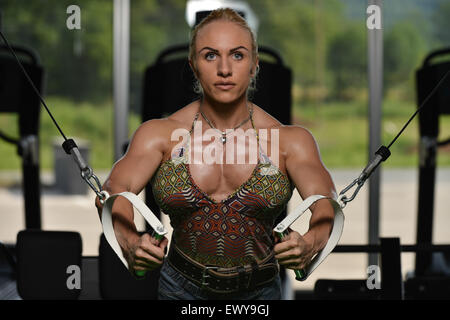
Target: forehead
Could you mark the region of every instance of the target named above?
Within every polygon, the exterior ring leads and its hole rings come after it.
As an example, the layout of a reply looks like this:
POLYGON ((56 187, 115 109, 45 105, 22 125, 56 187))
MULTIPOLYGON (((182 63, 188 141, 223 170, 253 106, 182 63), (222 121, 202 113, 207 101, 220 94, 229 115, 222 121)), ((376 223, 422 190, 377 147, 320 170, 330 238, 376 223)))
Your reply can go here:
POLYGON ((251 36, 248 30, 234 22, 223 20, 218 20, 207 24, 197 31, 196 47, 200 50, 204 46, 208 46, 216 49, 227 48, 234 48, 240 46, 246 46, 249 50, 252 44, 251 36))

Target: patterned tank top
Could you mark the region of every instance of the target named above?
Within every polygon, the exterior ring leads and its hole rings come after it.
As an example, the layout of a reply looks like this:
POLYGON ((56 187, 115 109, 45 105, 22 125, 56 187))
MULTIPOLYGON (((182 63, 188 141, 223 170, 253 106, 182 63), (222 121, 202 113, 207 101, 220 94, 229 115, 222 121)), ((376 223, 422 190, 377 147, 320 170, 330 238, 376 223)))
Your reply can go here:
POLYGON ((276 218, 285 208, 293 193, 294 185, 288 176, 279 169, 261 149, 258 135, 251 117, 252 126, 257 138, 258 148, 258 161, 249 178, 231 194, 220 202, 214 200, 197 186, 190 173, 189 162, 191 134, 199 114, 197 113, 185 142, 181 147, 173 151, 172 157, 162 163, 151 179, 152 190, 155 200, 162 212, 169 215, 170 223, 173 228, 172 242, 187 255, 201 264, 225 267, 231 267, 259 262, 271 253, 274 244, 272 232, 276 218))

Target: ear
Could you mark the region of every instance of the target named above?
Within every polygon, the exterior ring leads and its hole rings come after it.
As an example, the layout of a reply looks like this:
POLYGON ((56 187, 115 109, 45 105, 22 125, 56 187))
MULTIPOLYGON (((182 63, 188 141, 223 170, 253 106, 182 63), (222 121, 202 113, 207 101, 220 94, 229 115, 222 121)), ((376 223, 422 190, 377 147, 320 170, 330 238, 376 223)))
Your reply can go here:
POLYGON ((259 60, 258 56, 257 56, 253 65, 250 71, 250 74, 253 76, 255 76, 257 72, 258 69, 259 71, 259 60))

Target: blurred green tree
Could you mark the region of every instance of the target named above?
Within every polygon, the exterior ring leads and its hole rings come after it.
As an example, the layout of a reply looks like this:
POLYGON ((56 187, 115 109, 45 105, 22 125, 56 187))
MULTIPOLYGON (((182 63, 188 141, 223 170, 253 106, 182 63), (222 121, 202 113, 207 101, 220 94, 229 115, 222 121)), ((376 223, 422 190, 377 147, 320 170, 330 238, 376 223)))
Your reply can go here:
POLYGON ((22 0, 2 0, 0 6, 3 13, 3 28, 11 43, 32 48, 39 54, 46 73, 46 94, 65 96, 75 101, 91 100, 100 101, 107 99, 111 96, 112 56, 112 2, 105 0, 100 1, 78 0, 77 4, 81 10, 81 30, 69 30, 66 25, 66 21, 69 16, 66 12, 67 7, 74 2, 69 0, 28 1, 22 0))
MULTIPOLYGON (((321 101, 331 92, 330 98, 343 99, 354 96, 350 93, 364 88, 366 81, 366 67, 365 12, 359 9, 355 1, 329 0, 247 0, 261 22, 257 38, 260 45, 266 45, 278 51, 293 71, 294 79, 294 99, 321 101), (348 15, 349 10, 354 13, 352 17, 348 15)), ((75 101, 101 102, 110 100, 112 95, 113 27, 113 0, 77 0, 76 4, 81 8, 81 30, 68 30, 66 26, 66 8, 74 2, 70 0, 1 0, 0 5, 3 15, 3 29, 12 42, 32 47, 39 53, 47 75, 46 94, 63 96, 75 101)), ((159 52, 171 45, 188 42, 190 30, 185 20, 185 0, 131 0, 130 72, 131 106, 134 111, 139 111, 143 73, 146 67, 153 63, 159 52)), ((447 46, 450 41, 448 37, 450 6, 449 1, 441 1, 434 14, 434 33, 424 33, 430 19, 420 18, 423 13, 419 10, 417 1, 402 2, 402 7, 405 12, 416 10, 415 22, 419 20, 421 25, 415 28, 405 20, 385 29, 385 78, 387 87, 391 87, 413 78, 411 72, 429 45, 447 46)), ((437 1, 430 1, 426 7, 430 13, 436 6, 437 1)), ((396 21, 394 16, 390 16, 391 21, 396 21)))
POLYGON ((142 93, 142 85, 145 69, 153 63, 159 53, 171 45, 189 42, 189 27, 185 19, 185 0, 133 0, 131 4, 131 17, 130 26, 131 30, 130 41, 130 97, 131 109, 139 113, 142 93))
POLYGON ((367 56, 366 29, 359 24, 354 23, 347 26, 344 30, 331 40, 327 57, 328 67, 332 73, 334 82, 333 85, 334 90, 331 97, 341 100, 348 100, 354 98, 354 90, 366 87, 367 81, 367 56))
POLYGON ((322 100, 327 93, 326 87, 330 87, 331 72, 327 69, 327 53, 329 49, 330 40, 342 29, 345 24, 344 10, 345 4, 337 0, 309 0, 305 1, 289 0, 278 1, 274 0, 250 0, 249 2, 260 20, 260 26, 258 34, 258 41, 260 45, 268 46, 278 51, 285 61, 286 65, 292 69, 294 78, 294 99, 298 101, 317 101, 322 100))
POLYGON ((385 32, 384 39, 384 70, 383 74, 384 78, 384 92, 390 89, 402 88, 412 94, 411 90, 407 90, 407 87, 414 87, 410 84, 404 85, 414 77, 414 73, 421 61, 420 60, 425 52, 425 43, 421 34, 413 23, 409 21, 401 21, 393 25, 389 30, 385 32))
POLYGON ((436 10, 435 10, 433 15, 434 27, 434 36, 440 46, 446 47, 450 47, 450 2, 447 0, 441 0, 438 5, 436 10))

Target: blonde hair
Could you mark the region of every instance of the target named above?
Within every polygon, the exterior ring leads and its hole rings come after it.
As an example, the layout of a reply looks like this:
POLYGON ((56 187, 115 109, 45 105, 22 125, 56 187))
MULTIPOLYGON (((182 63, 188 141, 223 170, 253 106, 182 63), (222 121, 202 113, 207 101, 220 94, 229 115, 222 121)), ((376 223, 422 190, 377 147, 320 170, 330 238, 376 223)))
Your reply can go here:
MULTIPOLYGON (((196 54, 196 49, 195 45, 197 37, 198 32, 201 28, 210 23, 215 21, 222 20, 232 22, 237 24, 248 31, 251 37, 252 46, 251 50, 253 61, 255 62, 258 56, 258 46, 256 41, 256 37, 244 18, 240 15, 234 10, 230 8, 220 8, 215 10, 214 10, 206 17, 191 31, 189 47, 189 59, 192 64, 192 68, 194 69, 194 73, 197 73, 195 62, 196 54)), ((259 70, 259 66, 257 66, 255 74, 250 83, 249 88, 250 90, 254 90, 255 88, 256 77, 259 70)), ((194 85, 194 89, 196 93, 201 93, 202 89, 198 81, 198 79, 194 85)))

